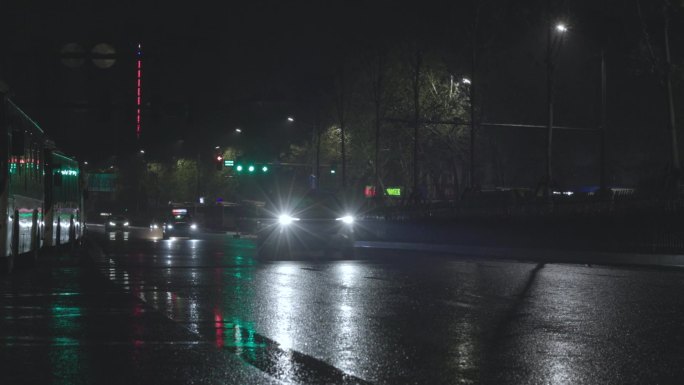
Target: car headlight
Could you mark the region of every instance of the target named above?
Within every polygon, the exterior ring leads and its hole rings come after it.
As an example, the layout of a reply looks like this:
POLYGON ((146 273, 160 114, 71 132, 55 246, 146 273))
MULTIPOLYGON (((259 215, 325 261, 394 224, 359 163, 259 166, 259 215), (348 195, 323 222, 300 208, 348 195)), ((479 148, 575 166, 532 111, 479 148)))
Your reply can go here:
POLYGON ((290 216, 290 215, 285 214, 278 216, 278 220, 279 224, 284 225, 288 225, 292 223, 294 221, 298 221, 299 219, 300 218, 295 218, 290 216))
POLYGON ((165 228, 169 229, 173 229, 173 225, 169 224, 165 226, 167 227, 165 228))
POLYGON ((346 224, 354 224, 352 223, 356 220, 355 219, 353 216, 349 215, 345 215, 345 216, 338 218, 336 218, 336 220, 341 221, 346 224))
POLYGON ((129 226, 129 222, 126 222, 122 225, 126 226, 129 226))
POLYGON ((115 226, 115 223, 113 222, 109 222, 110 227, 111 226, 115 226))
POLYGON ((192 230, 196 230, 197 229, 197 225, 193 223, 193 225, 192 223, 190 227, 192 230))
POLYGON ((158 229, 158 225, 157 224, 153 224, 149 226, 151 227, 149 228, 154 229, 158 229))

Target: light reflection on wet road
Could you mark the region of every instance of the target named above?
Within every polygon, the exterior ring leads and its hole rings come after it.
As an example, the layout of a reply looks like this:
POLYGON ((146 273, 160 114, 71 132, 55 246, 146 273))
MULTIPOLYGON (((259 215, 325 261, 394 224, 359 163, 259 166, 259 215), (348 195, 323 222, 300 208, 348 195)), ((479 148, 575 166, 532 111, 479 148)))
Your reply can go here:
POLYGON ((9 364, 0 375, 14 383, 301 383, 305 384, 346 383, 404 384, 503 383, 677 383, 684 375, 684 298, 679 294, 684 286, 684 273, 676 270, 653 270, 438 258, 417 255, 380 255, 353 261, 283 261, 263 263, 255 260, 252 241, 208 233, 203 239, 166 241, 150 239, 148 230, 135 230, 126 234, 92 234, 104 252, 92 260, 64 251, 36 268, 0 279, 0 304, 3 316, 0 322, 0 360, 9 364))

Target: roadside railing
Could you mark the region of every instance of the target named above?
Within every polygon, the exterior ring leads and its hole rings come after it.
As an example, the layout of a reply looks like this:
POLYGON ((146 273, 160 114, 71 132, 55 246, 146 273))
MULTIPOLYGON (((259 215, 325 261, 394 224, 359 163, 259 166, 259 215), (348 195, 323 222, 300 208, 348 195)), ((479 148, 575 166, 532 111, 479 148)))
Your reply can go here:
POLYGON ((388 240, 392 238, 429 242, 460 242, 505 247, 525 245, 611 251, 623 251, 653 253, 684 253, 684 199, 679 197, 671 199, 649 199, 632 194, 614 196, 609 200, 601 200, 593 196, 556 198, 550 202, 541 200, 467 200, 455 202, 428 202, 420 205, 388 206, 369 210, 365 217, 367 227, 381 228, 375 232, 388 240))

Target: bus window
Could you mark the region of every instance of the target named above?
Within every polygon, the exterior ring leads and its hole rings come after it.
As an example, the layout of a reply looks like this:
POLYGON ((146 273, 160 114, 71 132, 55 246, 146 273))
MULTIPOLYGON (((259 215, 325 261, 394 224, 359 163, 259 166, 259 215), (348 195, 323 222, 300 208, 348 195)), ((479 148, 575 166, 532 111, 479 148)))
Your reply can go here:
POLYGON ((53 168, 54 186, 58 187, 62 187, 62 182, 61 165, 57 164, 55 164, 53 168))
POLYGON ((23 131, 15 130, 12 132, 11 147, 11 155, 16 156, 23 156, 25 151, 25 135, 23 131))

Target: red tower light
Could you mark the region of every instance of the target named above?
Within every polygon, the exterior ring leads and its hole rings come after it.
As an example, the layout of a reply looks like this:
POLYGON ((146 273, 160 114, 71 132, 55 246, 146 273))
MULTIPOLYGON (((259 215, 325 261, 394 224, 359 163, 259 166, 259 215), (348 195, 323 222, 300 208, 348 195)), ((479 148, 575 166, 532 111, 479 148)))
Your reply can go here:
POLYGON ((141 130, 141 93, 142 65, 142 55, 141 44, 138 44, 137 51, 137 81, 136 104, 137 108, 136 121, 136 136, 138 140, 140 138, 141 130))

